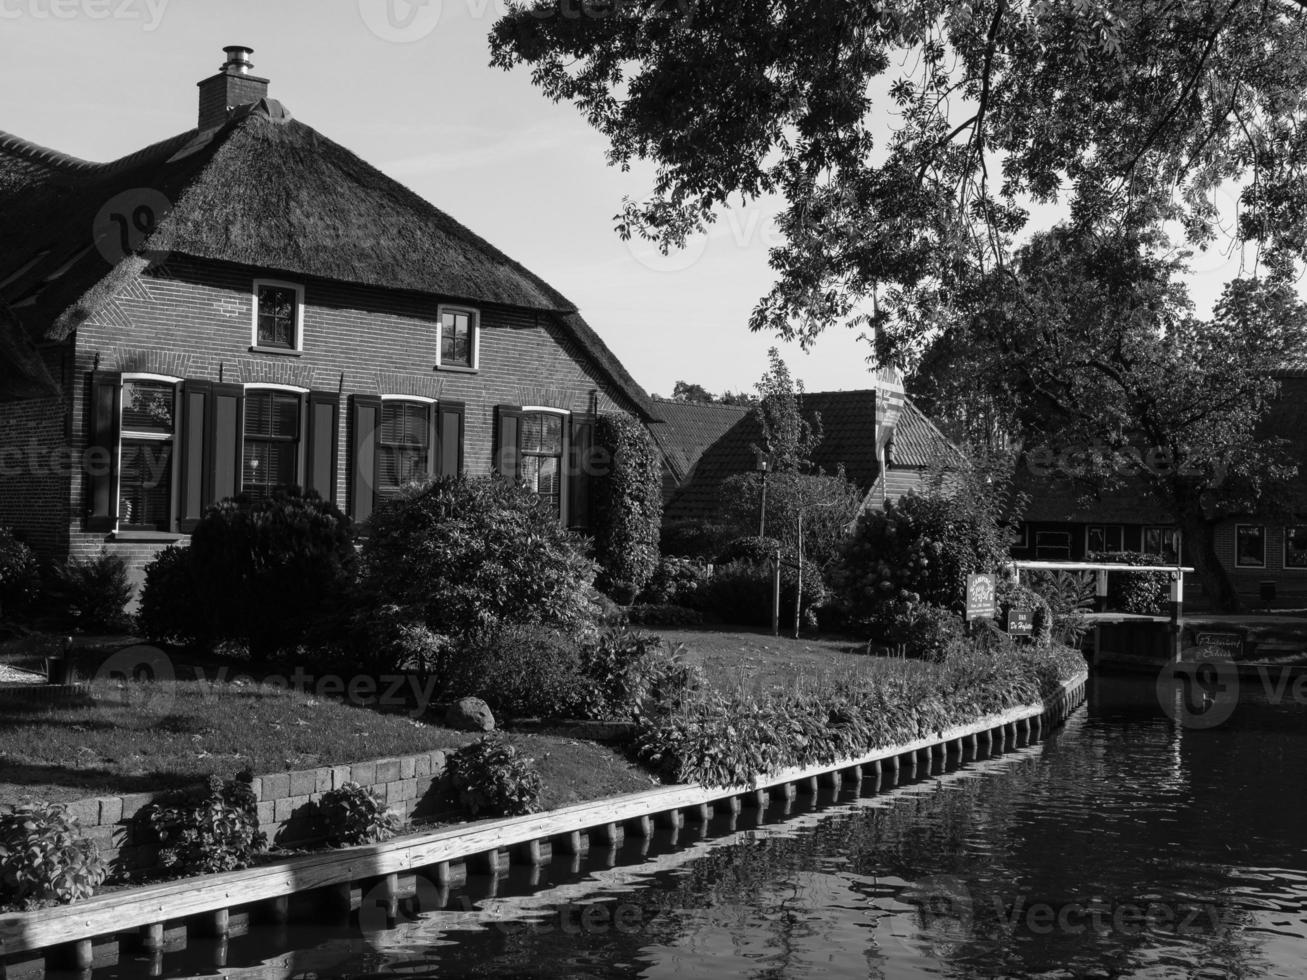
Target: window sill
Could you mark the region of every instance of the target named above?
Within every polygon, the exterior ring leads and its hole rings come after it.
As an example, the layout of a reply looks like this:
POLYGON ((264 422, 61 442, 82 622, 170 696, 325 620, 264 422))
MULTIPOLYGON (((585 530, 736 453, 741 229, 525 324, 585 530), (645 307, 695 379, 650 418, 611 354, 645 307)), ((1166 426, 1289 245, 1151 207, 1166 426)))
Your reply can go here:
POLYGON ((479 368, 473 367, 453 365, 435 365, 434 370, 438 372, 448 372, 470 374, 474 374, 479 373, 479 368))
POLYGON ((293 357, 299 357, 303 356, 304 351, 283 348, 263 347, 255 345, 248 349, 252 353, 278 356, 293 357))
POLYGON ((122 530, 112 533, 112 540, 123 542, 156 542, 167 543, 179 541, 188 536, 181 533, 143 530, 122 530))

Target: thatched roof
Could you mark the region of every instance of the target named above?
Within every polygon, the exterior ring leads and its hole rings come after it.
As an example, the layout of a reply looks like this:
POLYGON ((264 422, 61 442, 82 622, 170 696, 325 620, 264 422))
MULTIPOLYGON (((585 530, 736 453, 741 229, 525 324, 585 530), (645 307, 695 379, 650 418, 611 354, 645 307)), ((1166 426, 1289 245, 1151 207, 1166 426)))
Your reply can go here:
POLYGON ((0 133, 0 206, 6 214, 7 235, 0 237, 0 290, 29 330, 45 340, 62 340, 114 292, 115 280, 132 271, 100 254, 93 230, 104 204, 119 194, 142 194, 144 202, 165 201, 156 229, 136 249, 137 264, 167 253, 237 264, 283 274, 415 292, 481 304, 491 304, 551 313, 621 393, 647 416, 648 397, 563 295, 439 209, 310 127, 292 119, 276 101, 266 99, 235 111, 226 125, 210 132, 189 131, 110 164, 90 164, 0 133))
POLYGON ((29 336, 7 305, 0 299, 0 401, 59 397, 59 387, 50 376, 38 352, 33 345, 29 336))

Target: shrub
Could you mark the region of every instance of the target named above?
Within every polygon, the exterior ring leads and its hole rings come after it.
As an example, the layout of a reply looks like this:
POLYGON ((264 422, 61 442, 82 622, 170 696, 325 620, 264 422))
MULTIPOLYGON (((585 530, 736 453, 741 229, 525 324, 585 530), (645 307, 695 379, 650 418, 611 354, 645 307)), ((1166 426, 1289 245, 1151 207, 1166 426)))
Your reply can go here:
POLYGON ((198 611, 201 605, 199 585, 196 581, 191 562, 185 548, 170 546, 157 554, 145 569, 137 624, 146 637, 157 643, 177 642, 184 644, 198 643, 207 644, 209 637, 200 631, 208 631, 211 619, 198 611))
POLYGON ((709 566, 701 561, 685 558, 664 556, 660 560, 654 574, 638 598, 641 603, 653 605, 674 605, 694 609, 702 609, 708 584, 711 578, 709 566))
POLYGON ((1012 609, 1029 609, 1032 614, 1032 632, 1029 641, 1037 645, 1046 646, 1051 642, 1054 625, 1054 618, 1048 602, 1036 590, 1026 585, 1003 578, 999 581, 996 591, 998 606, 997 626, 1002 627, 1006 624, 1006 618, 1012 609))
POLYGON ((471 696, 485 700, 497 717, 529 716, 549 718, 574 717, 586 685, 582 671, 580 650, 575 639, 561 632, 514 624, 498 624, 451 643, 435 667, 443 698, 450 700, 471 696))
POLYGON ((523 756, 498 733, 492 733, 460 749, 449 758, 448 770, 453 788, 457 791, 461 804, 473 815, 504 816, 523 815, 540 811, 541 778, 532 760, 523 756))
POLYGON ((0 619, 4 614, 6 609, 22 607, 36 595, 40 586, 38 565, 34 553, 26 544, 16 539, 8 529, 0 528, 0 619))
POLYGON ((360 604, 365 608, 393 604, 403 622, 423 625, 433 634, 455 638, 473 635, 506 622, 580 633, 592 627, 595 608, 591 600, 594 565, 582 554, 582 540, 560 527, 557 517, 531 491, 503 480, 487 478, 441 478, 387 502, 372 515, 370 536, 364 541, 360 604))
POLYGON ((97 845, 82 835, 80 824, 62 804, 39 803, 13 807, 0 815, 0 906, 11 905, 30 908, 40 904, 56 903, 65 904, 90 897, 107 876, 107 869, 100 857, 97 845))
POLYGON ((455 641, 450 637, 435 633, 424 624, 407 620, 405 610, 393 603, 356 609, 346 628, 348 632, 346 639, 348 666, 377 672, 410 671, 424 675, 440 672, 448 660, 450 649, 455 641))
MULTIPOLYGON (((849 534, 849 525, 858 514, 864 495, 841 471, 833 475, 774 471, 766 478, 766 530, 771 537, 781 539, 790 551, 797 552, 799 519, 802 513, 804 558, 819 566, 825 566, 838 557, 849 534)), ((739 534, 751 535, 758 527, 763 481, 760 473, 748 472, 731 476, 721 485, 719 510, 722 522, 739 534)))
POLYGON ((140 818, 147 832, 160 847, 160 863, 185 874, 213 873, 249 867, 255 856, 266 848, 266 836, 258 830, 257 806, 252 787, 252 774, 246 771, 225 782, 218 775, 211 776, 206 791, 184 795, 173 805, 154 804, 142 811, 140 818))
POLYGON ((644 655, 630 664, 625 679, 625 711, 635 720, 669 714, 706 684, 702 669, 684 659, 685 645, 664 644, 647 651, 644 655))
POLYGON ((1029 586, 1048 606, 1052 619, 1051 637, 1054 642, 1078 646, 1089 628, 1089 622, 1084 615, 1093 610, 1096 588, 1093 574, 1061 570, 1054 572, 1027 572, 1029 586))
POLYGON ((653 575, 658 561, 662 506, 662 481, 660 459, 646 427, 636 419, 622 414, 610 414, 598 417, 595 429, 595 449, 605 452, 610 461, 606 472, 596 475, 592 482, 593 524, 595 555, 600 568, 598 586, 622 604, 630 603, 653 575))
POLYGON ((374 793, 357 783, 348 782, 338 788, 324 793, 315 806, 314 820, 317 833, 329 847, 344 847, 387 840, 397 833, 402 823, 400 817, 386 806, 385 802, 374 793))
POLYGON ((709 561, 713 561, 721 548, 737 532, 719 523, 696 519, 664 522, 660 535, 660 551, 662 555, 709 561))
MULTIPOLYGON (((770 625, 773 602, 773 574, 770 564, 756 564, 744 560, 717 566, 706 590, 705 606, 727 623, 761 626, 770 625)), ((816 565, 805 565, 803 572, 801 614, 803 623, 811 629, 818 625, 817 614, 830 600, 831 595, 816 565)), ((782 572, 780 618, 781 623, 792 622, 795 603, 796 577, 794 570, 786 564, 782 572)))
POLYGON ((583 681, 575 707, 578 714, 588 718, 608 718, 629 713, 638 696, 638 672, 642 662, 658 651, 661 641, 659 637, 642 631, 622 627, 603 630, 598 637, 582 645, 579 650, 578 671, 583 681))
MULTIPOLYGON (((1108 573, 1108 606, 1110 610, 1147 615, 1160 615, 1166 610, 1169 599, 1170 582, 1168 575, 1163 572, 1158 573, 1123 571, 1108 573)), ((1164 566, 1164 560, 1158 555, 1136 552, 1104 552, 1090 554, 1085 560, 1093 562, 1164 566)))
POLYGON ((98 557, 82 560, 74 559, 61 566, 52 567, 44 589, 46 601, 71 617, 79 627, 91 629, 124 630, 130 627, 130 619, 125 611, 134 591, 128 579, 126 565, 122 558, 102 550, 98 557))
POLYGON ((703 613, 698 610, 672 604, 637 604, 630 607, 627 611, 628 620, 632 625, 669 628, 673 629, 694 627, 702 624, 704 620, 703 613))
POLYGON ((962 609, 967 574, 996 570, 1008 560, 1010 535, 993 506, 987 504, 983 495, 934 492, 924 495, 908 494, 895 503, 888 501, 883 511, 865 511, 842 555, 834 579, 851 624, 866 629, 877 621, 880 607, 894 602, 962 609))
POLYGON ((154 634, 196 638, 207 643, 234 641, 246 645, 256 659, 266 659, 282 651, 293 651, 325 620, 330 620, 342 607, 354 574, 355 553, 350 522, 337 507, 314 492, 291 488, 257 500, 241 495, 209 507, 192 533, 190 546, 178 554, 162 553, 146 572, 151 586, 142 597, 141 619, 154 634))
POLYGON ((942 662, 954 643, 963 638, 966 627, 961 616, 949 609, 920 603, 900 602, 882 605, 873 634, 874 638, 894 650, 901 650, 905 656, 935 662, 942 662))

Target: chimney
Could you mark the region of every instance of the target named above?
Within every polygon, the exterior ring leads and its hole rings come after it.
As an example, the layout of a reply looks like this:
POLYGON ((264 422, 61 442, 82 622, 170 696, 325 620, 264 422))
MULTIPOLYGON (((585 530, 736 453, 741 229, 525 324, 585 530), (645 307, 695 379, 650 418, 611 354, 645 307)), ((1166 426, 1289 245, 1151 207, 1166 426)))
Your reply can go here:
POLYGON ((229 109, 257 102, 267 96, 269 80, 250 74, 254 66, 250 58, 253 48, 235 45, 223 48, 228 58, 217 74, 198 83, 199 91, 199 116, 198 127, 201 132, 217 128, 225 124, 229 109))

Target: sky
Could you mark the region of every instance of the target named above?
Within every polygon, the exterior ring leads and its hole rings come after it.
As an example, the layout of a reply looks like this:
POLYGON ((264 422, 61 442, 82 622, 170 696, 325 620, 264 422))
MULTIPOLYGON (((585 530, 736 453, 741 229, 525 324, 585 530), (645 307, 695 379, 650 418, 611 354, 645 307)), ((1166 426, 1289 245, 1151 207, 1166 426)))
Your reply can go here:
MULTIPOLYGON (((751 389, 767 367, 766 349, 779 346, 793 373, 811 391, 861 388, 869 385, 868 347, 850 330, 832 327, 807 351, 748 330, 749 314, 773 281, 767 251, 779 241, 773 219, 778 206, 770 201, 733 209, 683 252, 664 257, 647 242, 622 243, 613 226, 624 196, 645 197, 651 185, 652 167, 637 166, 627 174, 606 164, 606 144, 570 105, 551 103, 532 86, 527 68, 508 72, 489 66, 488 34, 507 0, 99 0, 0 0, 0 130, 86 160, 109 161, 195 126, 198 81, 218 71, 226 44, 253 47, 254 74, 271 79, 270 93, 297 117, 405 184, 540 276, 573 301, 647 391, 668 395, 677 379, 698 383, 712 391, 751 389)), ((1190 287, 1200 312, 1206 312, 1237 264, 1214 252, 1198 258, 1190 287)))

